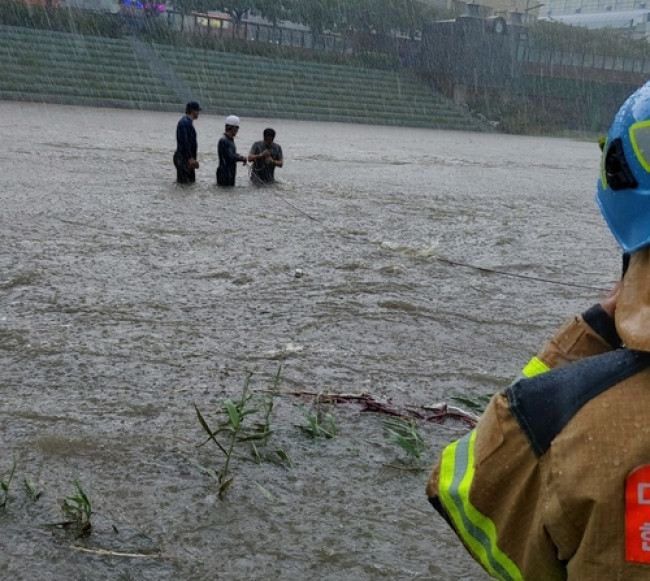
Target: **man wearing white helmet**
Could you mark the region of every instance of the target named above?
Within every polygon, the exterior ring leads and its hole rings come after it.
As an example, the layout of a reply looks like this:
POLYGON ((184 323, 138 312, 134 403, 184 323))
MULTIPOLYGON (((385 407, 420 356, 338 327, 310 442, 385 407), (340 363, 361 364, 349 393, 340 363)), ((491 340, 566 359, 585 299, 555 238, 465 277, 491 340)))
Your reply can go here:
POLYGON ((229 115, 225 121, 225 131, 218 143, 218 150, 219 164, 216 173, 218 185, 230 187, 235 185, 236 175, 236 163, 241 162, 245 165, 247 161, 246 157, 237 154, 234 138, 237 134, 240 126, 240 121, 238 117, 234 115, 229 115))
POLYGON ((596 198, 606 222, 623 251, 623 277, 607 298, 566 323, 528 364, 517 381, 493 397, 474 430, 445 448, 428 481, 427 495, 432 505, 441 513, 476 560, 496 579, 544 581, 567 580, 633 581, 650 579, 650 82, 627 99, 616 116, 605 141, 596 198))

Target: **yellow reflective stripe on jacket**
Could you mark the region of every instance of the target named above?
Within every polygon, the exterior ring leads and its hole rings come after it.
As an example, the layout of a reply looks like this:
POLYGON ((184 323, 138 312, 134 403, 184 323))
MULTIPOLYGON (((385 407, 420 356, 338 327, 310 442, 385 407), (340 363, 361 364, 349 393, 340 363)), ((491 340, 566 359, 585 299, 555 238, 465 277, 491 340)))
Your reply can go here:
POLYGON ((522 370, 522 373, 524 377, 530 378, 550 370, 550 367, 547 365, 537 357, 533 357, 528 363, 522 370))
POLYGON ((473 507, 469 499, 469 492, 474 473, 474 444, 477 432, 472 431, 461 439, 447 446, 443 452, 438 486, 440 499, 445 509, 452 520, 458 534, 482 565, 493 577, 505 581, 523 581, 523 576, 515 564, 498 548, 496 527, 492 521, 473 507))

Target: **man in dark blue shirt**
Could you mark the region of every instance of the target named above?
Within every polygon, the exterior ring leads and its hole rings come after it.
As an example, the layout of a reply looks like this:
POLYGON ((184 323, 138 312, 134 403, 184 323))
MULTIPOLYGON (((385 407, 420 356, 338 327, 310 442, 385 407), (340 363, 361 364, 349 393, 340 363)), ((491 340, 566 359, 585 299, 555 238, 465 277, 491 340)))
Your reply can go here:
POLYGON ((173 163, 177 170, 177 182, 180 184, 189 184, 195 182, 195 170, 199 168, 199 164, 197 160, 197 135, 192 122, 197 119, 201 110, 200 106, 197 102, 193 101, 187 104, 185 114, 178 123, 176 131, 177 148, 173 157, 173 163))
POLYGON ((226 118, 225 125, 225 131, 218 143, 218 150, 219 164, 216 174, 218 185, 230 187, 235 185, 236 173, 236 163, 241 161, 244 165, 248 162, 245 156, 237 154, 234 138, 237 134, 240 126, 240 120, 236 115, 231 115, 226 118))
POLYGON ((248 157, 248 161, 253 163, 251 170, 250 178, 253 183, 260 184, 267 184, 274 183, 274 175, 275 167, 283 167, 283 156, 281 146, 273 141, 276 134, 275 129, 267 128, 263 132, 263 140, 255 142, 252 146, 248 157))

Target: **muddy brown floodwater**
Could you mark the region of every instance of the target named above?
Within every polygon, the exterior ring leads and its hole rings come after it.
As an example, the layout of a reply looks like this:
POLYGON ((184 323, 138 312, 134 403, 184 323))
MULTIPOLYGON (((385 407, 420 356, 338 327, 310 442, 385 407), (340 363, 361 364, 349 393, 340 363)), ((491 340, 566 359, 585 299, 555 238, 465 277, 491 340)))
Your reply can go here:
POLYGON ((7 481, 15 457, 16 469, 0 519, 0 578, 18 580, 269 580, 487 579, 424 498, 428 469, 446 442, 468 429, 458 419, 415 424, 427 447, 418 462, 385 434, 386 413, 364 411, 359 403, 319 404, 324 425, 329 413, 339 433, 332 439, 312 439, 304 430, 319 408, 313 399, 292 392, 364 394, 405 411, 441 401, 467 409, 506 385, 562 321, 596 302, 617 278, 620 255, 593 201, 599 158, 598 144, 562 139, 244 118, 236 143, 243 154, 270 124, 286 156, 275 188, 255 189, 241 164, 235 189, 215 187, 216 147, 224 119, 204 114, 196 121, 201 167, 194 187, 177 187, 171 162, 177 114, 128 111, 0 102, 0 480, 7 481), (206 439, 194 406, 214 429, 225 416, 217 414, 226 399, 240 399, 247 381, 256 402, 273 401, 268 442, 257 442, 259 463, 246 444, 237 446, 229 468, 234 481, 221 500, 213 472, 223 468, 224 454, 206 439), (91 535, 48 525, 63 521, 62 500, 76 494, 76 480, 90 499, 93 511, 91 535), (27 477, 41 494, 33 499, 23 483, 27 477))

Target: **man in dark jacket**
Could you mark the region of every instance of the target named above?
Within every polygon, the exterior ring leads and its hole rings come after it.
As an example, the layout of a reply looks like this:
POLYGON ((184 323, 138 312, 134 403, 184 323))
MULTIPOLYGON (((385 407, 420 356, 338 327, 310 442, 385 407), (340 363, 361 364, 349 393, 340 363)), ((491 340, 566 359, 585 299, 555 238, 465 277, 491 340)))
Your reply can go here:
POLYGON ((225 121, 225 131, 218 143, 218 151, 219 163, 216 174, 218 185, 230 187, 235 185, 236 173, 236 163, 241 162, 245 165, 247 162, 247 158, 237 153, 234 138, 237 134, 240 126, 240 121, 238 117, 234 115, 229 115, 225 121))
POLYGON ((199 164, 197 160, 197 134, 192 122, 199 117, 201 108, 197 102, 193 101, 187 104, 185 114, 178 123, 176 131, 177 148, 173 157, 173 162, 177 170, 177 182, 180 184, 189 184, 195 182, 195 170, 199 168, 199 164))

